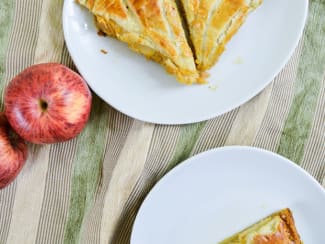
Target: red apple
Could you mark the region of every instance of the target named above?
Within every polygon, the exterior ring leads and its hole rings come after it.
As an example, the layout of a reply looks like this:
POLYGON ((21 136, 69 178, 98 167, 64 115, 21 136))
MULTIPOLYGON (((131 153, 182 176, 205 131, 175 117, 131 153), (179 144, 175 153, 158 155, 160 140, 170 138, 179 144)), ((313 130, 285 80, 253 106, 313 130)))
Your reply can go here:
POLYGON ((92 96, 90 91, 84 79, 76 73, 63 65, 55 63, 42 64, 34 65, 26 69, 16 76, 9 84, 5 91, 4 99, 5 113, 11 126, 21 137, 27 141, 37 144, 53 143, 65 141, 73 138, 81 132, 88 120, 90 112, 92 96))
POLYGON ((4 114, 5 113, 0 113, 0 189, 5 187, 13 181, 16 177, 22 168, 27 158, 27 153, 28 151, 27 146, 23 139, 13 131, 8 122, 4 114))

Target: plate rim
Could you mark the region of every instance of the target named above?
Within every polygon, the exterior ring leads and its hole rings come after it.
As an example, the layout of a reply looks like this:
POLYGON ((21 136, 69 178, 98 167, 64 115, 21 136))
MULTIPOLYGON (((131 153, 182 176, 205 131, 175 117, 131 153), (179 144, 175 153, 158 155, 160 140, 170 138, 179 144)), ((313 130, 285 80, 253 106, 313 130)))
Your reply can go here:
POLYGON ((281 155, 263 148, 251 146, 234 145, 230 146, 225 146, 213 148, 199 153, 190 157, 187 159, 181 162, 176 166, 168 172, 161 178, 159 179, 146 195, 139 208, 132 226, 130 240, 130 244, 136 244, 134 239, 136 224, 143 210, 144 203, 150 199, 153 192, 157 190, 164 182, 174 175, 178 171, 190 166, 193 163, 197 162, 200 158, 204 157, 209 154, 217 154, 221 152, 230 151, 245 151, 253 153, 261 153, 266 155, 271 156, 280 160, 294 170, 302 174, 312 183, 314 187, 318 189, 323 197, 325 197, 325 190, 317 180, 308 172, 300 166, 295 163, 289 159, 281 155))
MULTIPOLYGON (((76 55, 72 48, 72 44, 67 40, 69 35, 68 30, 67 24, 68 20, 68 2, 73 0, 65 0, 63 5, 62 22, 64 38, 67 48, 72 59, 78 71, 86 81, 92 91, 106 103, 113 108, 118 111, 130 117, 141 121, 155 124, 166 125, 183 125, 206 121, 215 118, 233 110, 241 106, 246 103, 257 95, 261 92, 270 84, 286 65, 292 56, 299 43, 300 39, 301 39, 307 22, 309 6, 309 0, 302 0, 304 5, 304 9, 303 18, 300 26, 299 31, 294 42, 286 56, 278 66, 270 77, 266 77, 265 80, 258 85, 248 94, 242 97, 237 103, 233 103, 227 108, 221 109, 217 111, 205 113, 204 115, 198 116, 189 116, 192 118, 173 118, 167 117, 163 119, 157 119, 151 116, 149 116, 143 113, 137 113, 132 110, 126 110, 110 99, 103 94, 105 92, 96 89, 96 82, 88 82, 89 78, 87 74, 90 72, 85 72, 80 68, 80 64, 77 58, 75 58, 76 55)), ((196 84, 192 84, 195 86, 196 84)))

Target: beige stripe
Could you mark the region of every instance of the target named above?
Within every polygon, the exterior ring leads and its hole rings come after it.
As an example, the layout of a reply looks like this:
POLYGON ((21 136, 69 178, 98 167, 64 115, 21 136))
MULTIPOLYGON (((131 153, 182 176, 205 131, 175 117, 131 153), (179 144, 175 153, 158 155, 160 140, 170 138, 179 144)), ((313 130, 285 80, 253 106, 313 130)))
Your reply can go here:
POLYGON ((252 145, 253 142, 262 122, 267 109, 268 104, 272 90, 273 83, 269 84, 261 93, 254 98, 248 102, 241 106, 239 110, 228 137, 224 145, 252 145))
POLYGON ((311 174, 321 183, 325 175, 325 108, 325 80, 324 78, 322 85, 319 95, 319 97, 315 113, 315 117, 312 126, 311 132, 309 136, 308 140, 306 144, 304 156, 301 162, 301 166, 307 170, 311 174))
MULTIPOLYGON (((26 165, 23 170, 18 180, 16 196, 13 209, 12 221, 11 224, 8 237, 8 243, 25 243, 23 244, 35 243, 38 227, 45 188, 46 178, 46 174, 48 169, 50 145, 44 146, 34 146, 31 152, 26 165)), ((39 26, 39 34, 36 47, 35 56, 35 63, 50 62, 59 62, 64 42, 63 35, 58 32, 61 28, 61 16, 63 0, 57 1, 45 0, 43 2, 39 26)))
POLYGON ((48 153, 50 146, 32 146, 28 149, 32 149, 30 155, 22 172, 18 177, 18 180, 16 194, 13 210, 12 220, 9 232, 7 243, 20 243, 29 244, 35 243, 37 229, 43 197, 46 174, 48 166, 49 155, 48 153))
POLYGON ((277 77, 273 83, 273 88, 269 102, 268 107, 261 125, 253 144, 255 146, 264 148, 272 151, 276 151, 276 148, 279 142, 282 132, 283 127, 291 106, 293 98, 294 92, 294 87, 297 70, 302 49, 303 40, 301 40, 296 50, 288 63, 277 77))
POLYGON ((42 11, 39 28, 39 36, 37 44, 36 52, 35 57, 35 63, 50 62, 60 62, 63 48, 64 44, 64 38, 62 30, 62 12, 63 0, 51 1, 53 0, 43 0, 42 11))
POLYGON ((133 124, 125 143, 118 160, 113 172, 112 176, 105 198, 103 209, 100 239, 100 243, 110 243, 124 205, 128 198, 143 169, 146 159, 153 133, 154 125, 134 120, 133 124))
MULTIPOLYGON (((15 6, 13 19, 6 57, 5 72, 3 82, 8 83, 12 77, 13 77, 25 67, 32 64, 33 60, 33 55, 36 47, 37 33, 32 31, 32 25, 36 25, 38 24, 41 7, 37 2, 37 0, 27 0, 25 1, 15 1, 14 7, 15 6)), ((16 180, 5 189, 0 192, 0 243, 6 243, 10 228, 16 190, 17 180, 16 180)))

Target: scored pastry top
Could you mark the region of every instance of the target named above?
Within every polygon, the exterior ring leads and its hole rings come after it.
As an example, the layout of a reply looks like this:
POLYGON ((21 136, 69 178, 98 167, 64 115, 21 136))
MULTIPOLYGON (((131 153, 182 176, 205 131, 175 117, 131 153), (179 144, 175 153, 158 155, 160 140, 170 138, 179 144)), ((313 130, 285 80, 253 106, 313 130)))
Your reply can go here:
POLYGON ((243 23, 249 12, 261 4, 262 0, 180 0, 185 14, 185 19, 184 23, 189 31, 188 41, 183 27, 183 23, 176 4, 175 0, 75 0, 89 9, 95 16, 97 27, 108 35, 127 43, 131 49, 163 65, 168 72, 176 76, 179 81, 184 84, 201 83, 205 83, 208 75, 205 71, 213 66, 223 52, 227 43, 243 23), (193 51, 189 48, 191 43, 193 51))
POLYGON ((127 43, 131 49, 144 55, 148 58, 160 63, 165 67, 168 72, 174 74, 180 82, 188 84, 195 83, 200 81, 200 77, 195 65, 192 51, 188 44, 176 4, 173 0, 82 0, 78 0, 79 3, 85 6, 96 16, 97 24, 105 33, 127 43))
POLYGON ((196 62, 199 70, 206 70, 210 68, 215 64, 219 57, 223 53, 226 44, 237 31, 244 22, 249 12, 261 4, 262 0, 182 0, 182 2, 185 12, 187 23, 189 27, 191 39, 195 50, 196 62))

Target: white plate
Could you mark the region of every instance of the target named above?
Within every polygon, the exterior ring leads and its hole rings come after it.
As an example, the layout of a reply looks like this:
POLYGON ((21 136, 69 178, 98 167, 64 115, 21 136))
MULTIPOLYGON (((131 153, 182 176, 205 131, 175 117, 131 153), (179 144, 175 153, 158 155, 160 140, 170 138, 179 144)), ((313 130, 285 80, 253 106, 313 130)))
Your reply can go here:
POLYGON ((76 4, 74 0, 65 0, 63 15, 63 23, 65 39, 70 53, 78 69, 95 93, 116 109, 132 117, 145 121, 163 124, 180 124, 196 122, 206 120, 229 111, 247 101, 263 89, 278 73, 288 60, 295 48, 302 33, 307 14, 308 0, 264 0, 263 4, 249 16, 246 22, 227 46, 227 50, 222 56, 220 60, 210 71, 210 85, 201 85, 185 86, 178 83, 173 76, 167 74, 160 65, 150 61, 128 49, 127 45, 111 38, 100 37, 97 34, 92 15, 85 9, 76 4), (107 50, 109 54, 100 53, 101 49, 107 50), (242 64, 235 64, 238 60, 242 64))
POLYGON ((309 174, 292 162, 276 154, 260 149, 248 147, 224 147, 200 154, 189 159, 175 168, 159 181, 146 198, 141 207, 136 218, 131 237, 131 244, 215 244, 266 216, 283 208, 289 207, 293 213, 298 231, 305 244, 325 244, 324 230, 325 222, 325 191, 309 174))

